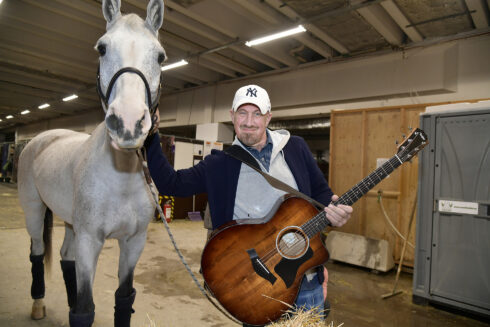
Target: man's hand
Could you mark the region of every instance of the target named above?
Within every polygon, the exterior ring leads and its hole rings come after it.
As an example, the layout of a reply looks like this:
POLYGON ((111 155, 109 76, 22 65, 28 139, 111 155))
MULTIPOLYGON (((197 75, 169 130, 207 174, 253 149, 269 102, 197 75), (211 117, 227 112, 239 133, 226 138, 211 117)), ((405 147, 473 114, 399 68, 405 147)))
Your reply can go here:
MULTIPOLYGON (((339 227, 343 226, 350 218, 353 211, 353 208, 350 206, 339 204, 337 206, 330 204, 324 209, 327 215, 327 219, 332 223, 332 226, 339 227)), ((332 195, 332 201, 335 202, 340 198, 336 195, 332 195)))
POLYGON ((150 136, 158 132, 159 125, 160 119, 159 112, 158 108, 157 108, 151 118, 152 122, 152 123, 149 133, 148 131, 148 136, 150 136))

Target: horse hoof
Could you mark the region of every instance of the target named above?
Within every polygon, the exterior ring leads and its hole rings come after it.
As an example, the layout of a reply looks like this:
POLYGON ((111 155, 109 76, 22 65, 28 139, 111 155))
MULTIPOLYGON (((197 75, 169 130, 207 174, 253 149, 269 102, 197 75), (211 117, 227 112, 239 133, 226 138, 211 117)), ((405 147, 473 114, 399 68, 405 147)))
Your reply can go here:
POLYGON ((34 320, 39 320, 44 318, 45 316, 46 318, 46 308, 44 304, 42 299, 35 299, 33 304, 32 309, 31 318, 34 320))

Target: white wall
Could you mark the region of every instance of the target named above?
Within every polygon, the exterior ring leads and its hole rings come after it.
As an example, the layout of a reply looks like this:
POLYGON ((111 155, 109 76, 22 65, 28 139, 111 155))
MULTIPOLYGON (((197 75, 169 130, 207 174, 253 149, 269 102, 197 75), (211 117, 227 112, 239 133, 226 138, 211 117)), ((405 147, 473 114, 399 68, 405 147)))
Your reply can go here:
MULTIPOLYGON (((241 86, 252 83, 265 87, 269 92, 272 104, 273 117, 288 117, 315 116, 329 113, 332 109, 351 109, 479 99, 490 97, 490 34, 432 46, 415 48, 405 51, 332 62, 315 63, 274 73, 267 73, 254 77, 186 91, 163 97, 160 103, 161 127, 226 122, 230 120, 229 111, 235 91, 241 86)), ((18 128, 17 136, 32 135, 37 130, 60 126, 88 131, 92 126, 80 122, 84 120, 101 121, 101 112, 95 114, 97 118, 71 118, 61 121, 18 128)))
POLYGON ((190 109, 195 110, 195 102, 190 106, 175 106, 176 102, 182 104, 185 98, 188 102, 199 93, 207 92, 210 100, 215 93, 214 105, 207 103, 202 105, 206 113, 205 117, 212 120, 199 123, 222 122, 229 121, 229 111, 235 90, 244 85, 254 83, 262 86, 268 90, 271 99, 273 117, 315 116, 328 113, 334 109, 349 109, 466 100, 485 98, 490 98, 490 35, 455 41, 425 48, 417 48, 402 52, 391 53, 380 56, 370 56, 331 63, 315 64, 275 74, 265 74, 261 76, 180 93, 164 98, 160 107, 167 119, 161 126, 182 125, 181 117, 196 116, 190 109))

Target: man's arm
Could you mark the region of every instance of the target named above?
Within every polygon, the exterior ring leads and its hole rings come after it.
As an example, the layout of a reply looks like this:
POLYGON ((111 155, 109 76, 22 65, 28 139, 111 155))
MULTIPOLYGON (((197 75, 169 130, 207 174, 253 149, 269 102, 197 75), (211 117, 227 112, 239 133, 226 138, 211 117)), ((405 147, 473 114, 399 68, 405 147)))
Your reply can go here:
POLYGON ((205 171, 206 164, 202 161, 197 165, 193 167, 176 171, 168 161, 161 148, 159 135, 156 133, 147 138, 145 145, 147 153, 148 167, 153 180, 158 189, 161 194, 184 197, 200 193, 206 192, 205 171))

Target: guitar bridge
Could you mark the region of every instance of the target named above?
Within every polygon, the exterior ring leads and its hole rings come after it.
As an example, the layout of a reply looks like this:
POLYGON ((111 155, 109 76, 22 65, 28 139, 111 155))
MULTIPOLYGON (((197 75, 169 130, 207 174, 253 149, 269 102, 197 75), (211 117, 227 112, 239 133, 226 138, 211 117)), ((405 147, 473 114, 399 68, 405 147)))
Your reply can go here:
POLYGON ((248 255, 249 254, 254 271, 260 276, 268 281, 273 285, 277 279, 266 266, 259 257, 254 248, 247 250, 248 255))

